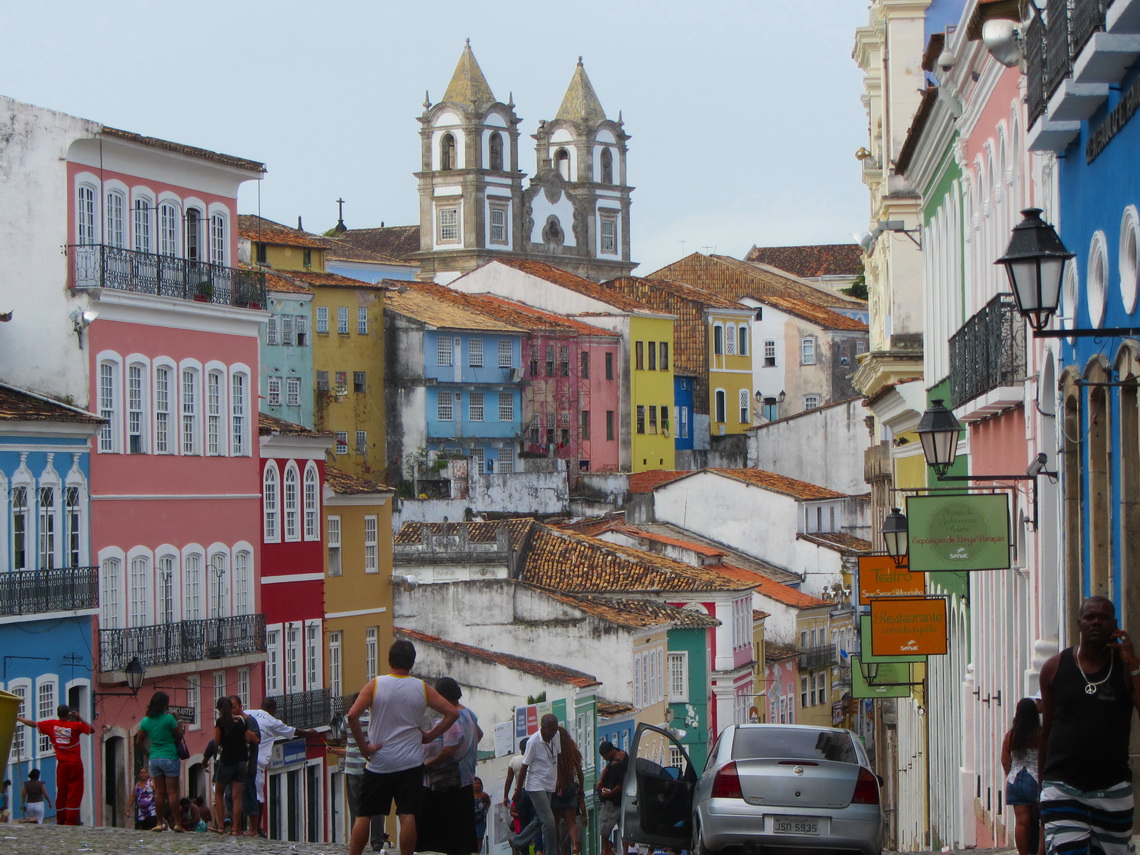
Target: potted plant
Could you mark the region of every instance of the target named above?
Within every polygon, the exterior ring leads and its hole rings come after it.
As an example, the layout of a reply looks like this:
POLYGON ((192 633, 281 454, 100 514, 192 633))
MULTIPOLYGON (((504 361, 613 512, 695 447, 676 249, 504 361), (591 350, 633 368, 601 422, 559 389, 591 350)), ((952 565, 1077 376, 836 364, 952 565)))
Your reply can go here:
POLYGON ((195 293, 193 296, 194 301, 201 302, 212 302, 214 291, 212 283, 208 280, 202 280, 197 284, 195 293))

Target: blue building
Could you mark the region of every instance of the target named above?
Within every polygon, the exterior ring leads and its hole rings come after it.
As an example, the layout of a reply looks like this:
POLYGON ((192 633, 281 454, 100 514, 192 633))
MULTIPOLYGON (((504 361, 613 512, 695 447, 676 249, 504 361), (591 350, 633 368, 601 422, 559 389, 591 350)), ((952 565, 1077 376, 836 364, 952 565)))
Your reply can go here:
POLYGON ((314 366, 311 332, 313 292, 304 282, 285 273, 279 274, 270 272, 266 277, 269 316, 261 331, 259 352, 260 364, 260 412, 312 429, 315 417, 313 388, 314 366))
POLYGON ((1061 448, 1058 457, 1061 476, 1064 610, 1071 637, 1080 600, 1095 593, 1109 596, 1117 602, 1126 625, 1134 626, 1140 597, 1134 571, 1140 552, 1135 536, 1140 488, 1140 437, 1137 430, 1138 383, 1140 379, 1140 232, 1140 163, 1140 121, 1135 117, 1140 100, 1140 0, 1077 0, 1071 4, 1049 3, 1047 16, 1035 15, 1026 30, 1028 125, 1029 149, 1055 152, 1058 195, 1039 204, 1074 258, 1067 266, 1058 313, 1063 327, 1081 331, 1114 330, 1098 336, 1055 338, 1041 369, 1041 389, 1057 393, 1055 416, 1061 448))
POLYGON ((696 377, 675 375, 674 380, 674 422, 675 426, 674 439, 675 449, 679 451, 686 450, 692 450, 694 446, 691 420, 694 409, 694 392, 696 377))
POLYGON ((468 459, 477 473, 514 473, 523 429, 522 373, 522 340, 527 331, 477 311, 431 295, 432 284, 408 283, 401 292, 387 294, 385 301, 386 347, 385 359, 389 379, 385 391, 389 461, 411 479, 411 466, 439 470, 441 456, 468 459))
MULTIPOLYGON (((22 699, 21 716, 37 719, 54 718, 58 704, 73 705, 88 722, 93 717, 92 672, 93 617, 98 608, 98 574, 89 556, 89 442, 103 422, 92 414, 0 383, 0 687, 22 699)), ((50 792, 55 790, 55 759, 50 740, 18 725, 4 777, 12 781, 14 818, 19 818, 18 793, 30 770, 37 767, 50 792)), ((87 775, 81 818, 87 825, 93 821, 92 743, 86 736, 81 744, 87 775)))

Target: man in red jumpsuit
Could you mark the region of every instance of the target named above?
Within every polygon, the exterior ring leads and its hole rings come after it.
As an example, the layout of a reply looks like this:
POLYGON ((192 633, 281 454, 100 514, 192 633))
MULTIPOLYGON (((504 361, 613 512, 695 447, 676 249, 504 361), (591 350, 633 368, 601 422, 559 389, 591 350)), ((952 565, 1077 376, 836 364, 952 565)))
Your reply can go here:
POLYGON ((57 709, 58 718, 39 721, 18 717, 18 721, 27 726, 34 728, 49 738, 56 754, 56 808, 58 825, 79 825, 81 804, 84 792, 84 772, 79 743, 80 734, 92 734, 92 727, 66 705, 60 705, 57 709))

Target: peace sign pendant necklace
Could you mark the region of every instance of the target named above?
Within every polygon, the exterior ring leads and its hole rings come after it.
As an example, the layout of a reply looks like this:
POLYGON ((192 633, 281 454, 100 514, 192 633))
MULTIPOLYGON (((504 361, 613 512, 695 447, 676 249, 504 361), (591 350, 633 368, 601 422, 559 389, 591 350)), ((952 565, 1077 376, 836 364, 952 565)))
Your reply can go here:
POLYGON ((1097 687, 1106 682, 1111 676, 1113 665, 1113 658, 1110 651, 1109 662, 1109 668, 1105 678, 1096 682, 1091 682, 1081 666, 1079 660, 1081 646, 1078 643, 1075 654, 1075 663, 1086 685, 1083 691, 1088 695, 1092 696, 1097 693, 1097 687))

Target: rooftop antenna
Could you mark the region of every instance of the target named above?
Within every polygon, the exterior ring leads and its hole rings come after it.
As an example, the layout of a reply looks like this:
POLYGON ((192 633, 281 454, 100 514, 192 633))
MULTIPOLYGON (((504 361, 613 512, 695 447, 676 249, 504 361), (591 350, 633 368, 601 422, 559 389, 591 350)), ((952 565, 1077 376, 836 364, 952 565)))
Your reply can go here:
POLYGON ((681 240, 677 242, 679 242, 681 246, 681 251, 682 255, 684 255, 685 245, 686 241, 682 240, 681 240))

